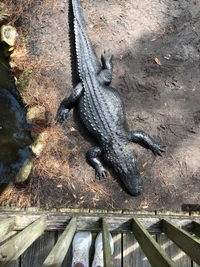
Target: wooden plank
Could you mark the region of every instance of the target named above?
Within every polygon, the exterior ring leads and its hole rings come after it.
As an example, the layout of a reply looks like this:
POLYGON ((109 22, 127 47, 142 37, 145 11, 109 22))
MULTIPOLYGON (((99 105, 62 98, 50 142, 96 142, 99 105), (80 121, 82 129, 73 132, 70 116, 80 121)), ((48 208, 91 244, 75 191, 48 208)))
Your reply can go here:
POLYGON ((133 219, 133 227, 132 225, 133 232, 135 236, 143 251, 147 257, 150 263, 155 267, 161 267, 159 266, 166 267, 173 266, 173 267, 177 266, 169 257, 166 253, 153 238, 141 224, 137 219, 133 219))
POLYGON ((198 223, 195 221, 192 222, 193 228, 193 232, 196 236, 200 237, 200 223, 198 223))
MULTIPOLYGON (((97 232, 101 231, 102 224, 101 223, 101 214, 97 214, 94 216, 88 214, 77 216, 77 231, 88 231, 97 232)), ((132 224, 132 217, 129 215, 125 216, 121 215, 115 216, 117 215, 107 216, 106 214, 108 228, 112 232, 126 232, 131 230, 132 224)), ((67 224, 74 215, 73 213, 69 215, 56 214, 56 215, 48 215, 48 223, 47 230, 64 230, 67 224)), ((163 218, 157 217, 147 217, 140 215, 133 218, 137 218, 144 226, 150 233, 161 233, 162 229, 162 225, 161 220, 163 218)), ((182 226, 190 223, 192 219, 189 218, 181 220, 179 217, 177 217, 171 220, 180 226, 182 226)), ((24 220, 23 225, 21 220, 19 227, 25 227, 27 222, 24 220)), ((28 220, 27 216, 26 220, 28 220)))
POLYGON ((67 254, 68 248, 69 248, 73 237, 76 230, 76 218, 72 218, 70 222, 63 233, 59 238, 56 244, 44 262, 42 266, 44 267, 47 266, 57 267, 61 266, 66 254, 67 254))
POLYGON ((90 213, 100 214, 98 213, 103 214, 107 213, 107 210, 103 209, 90 209, 90 213))
MULTIPOLYGON (((72 250, 72 241, 65 257, 63 262, 61 266, 64 267, 73 265, 72 264, 72 259, 73 255, 72 250)), ((59 232, 58 234, 58 238, 60 237, 63 232, 59 232)))
POLYGON ((143 252, 133 233, 129 232, 130 233, 124 233, 123 236, 123 265, 121 266, 128 267, 133 267, 131 266, 140 267, 151 267, 151 266, 147 258, 143 252))
POLYGON ((185 230, 181 229, 167 220, 163 220, 163 232, 179 247, 194 261, 198 264, 200 265, 200 241, 197 241, 192 235, 188 234, 185 230))
POLYGON ((21 267, 20 260, 18 259, 14 261, 12 261, 12 263, 8 266, 11 267, 21 267))
POLYGON ((164 234, 160 234, 158 235, 157 236, 157 241, 160 245, 174 262, 178 265, 177 266, 183 267, 187 267, 191 266, 191 259, 177 246, 164 234))
POLYGON ((13 217, 0 221, 0 241, 10 232, 13 230, 16 224, 16 217, 13 217))
POLYGON ((3 236, 2 240, 1 238, 0 247, 2 245, 14 236, 18 234, 19 231, 10 231, 7 235, 3 236))
POLYGON ((46 216, 41 216, 41 218, 36 221, 21 232, 12 238, 0 247, 0 262, 1 266, 10 266, 13 260, 14 261, 32 244, 44 231, 47 225, 46 216))
POLYGON ((44 261, 52 249, 55 244, 55 232, 52 232, 46 231, 21 255, 21 266, 19 267, 41 267, 44 261))
POLYGON ((114 245, 113 262, 113 266, 118 267, 122 267, 122 262, 123 256, 122 256, 123 251, 122 240, 122 234, 120 233, 116 234, 112 234, 114 245))
POLYGON ((107 225, 106 220, 105 218, 102 218, 102 230, 103 246, 104 263, 104 266, 107 267, 113 266, 111 252, 110 244, 109 239, 109 233, 107 225))
MULTIPOLYGON (((143 226, 151 233, 156 234, 162 232, 162 219, 169 219, 173 223, 181 227, 185 226, 189 224, 194 220, 200 223, 200 217, 194 216, 195 217, 185 215, 181 216, 176 215, 166 215, 162 214, 158 215, 144 214, 119 214, 107 213, 106 218, 108 227, 111 232, 127 232, 131 231, 132 225, 132 217, 138 219, 143 226)), ((17 220, 16 230, 21 230, 37 219, 43 214, 46 214, 48 220, 47 230, 63 231, 66 227, 70 220, 74 216, 74 212, 65 212, 41 211, 42 210, 28 212, 19 210, 15 211, 9 210, 2 210, 0 207, 0 220, 10 217, 19 216, 21 220, 17 220)), ((103 213, 98 213, 76 212, 77 222, 77 230, 79 231, 83 230, 88 231, 97 232, 101 231, 101 217, 106 215, 103 213)))
POLYGON ((170 215, 174 216, 173 215, 179 216, 183 217, 181 216, 190 216, 190 213, 187 211, 168 211, 164 210, 166 211, 160 210, 156 211, 157 216, 158 215, 162 215, 166 216, 167 215, 172 216, 170 215))
MULTIPOLYGON (((16 221, 16 217, 12 217, 7 219, 6 219, 0 222, 0 233, 1 241, 0 245, 2 245, 5 241, 11 239, 14 235, 18 234, 16 233, 18 232, 13 230, 15 226, 16 221)), ((20 267, 20 261, 18 258, 16 261, 12 261, 12 262, 9 267, 20 267)))

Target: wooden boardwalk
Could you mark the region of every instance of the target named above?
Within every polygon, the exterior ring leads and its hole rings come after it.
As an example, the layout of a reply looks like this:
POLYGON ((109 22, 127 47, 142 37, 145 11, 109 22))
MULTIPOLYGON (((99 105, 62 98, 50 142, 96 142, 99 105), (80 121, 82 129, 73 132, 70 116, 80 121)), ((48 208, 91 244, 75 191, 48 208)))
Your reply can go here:
MULTIPOLYGON (((96 234, 102 229, 100 225, 100 218, 106 218, 107 222, 107 226, 113 237, 114 243, 114 254, 112 258, 113 263, 112 267, 131 267, 168 266, 195 267, 199 266, 179 248, 176 244, 171 241, 174 237, 167 237, 168 229, 176 237, 176 232, 171 228, 175 223, 178 227, 175 231, 185 234, 184 230, 179 231, 180 227, 187 230, 190 234, 193 230, 193 235, 186 233, 189 237, 188 244, 190 244, 190 240, 196 242, 190 246, 194 246, 194 256, 190 247, 188 253, 195 257, 200 255, 200 241, 199 228, 200 218, 199 214, 182 214, 162 213, 158 214, 152 213, 142 214, 139 212, 112 213, 99 211, 92 211, 84 213, 79 211, 75 212, 53 212, 45 211, 35 212, 4 210, 0 210, 0 237, 1 241, 0 246, 0 266, 22 267, 61 266, 67 266, 71 267, 72 253, 71 239, 76 230, 87 230, 91 229, 93 237, 92 246, 90 252, 90 261, 92 262, 94 251, 94 245, 96 234), (145 254, 148 255, 148 249, 152 254, 155 252, 150 245, 144 247, 144 253, 141 247, 148 243, 148 240, 142 241, 142 238, 146 238, 146 233, 142 234, 137 228, 141 223, 137 224, 138 220, 145 226, 143 230, 148 229, 148 231, 156 242, 166 253, 169 257, 169 260, 163 261, 165 265, 153 264, 151 265, 145 254), (14 254, 19 254, 7 265, 3 262, 4 253, 9 253, 14 247, 15 251, 14 254), (62 257, 62 252, 64 260, 62 264, 52 265, 50 260, 54 261, 62 257), (60 241, 61 247, 54 252, 56 247, 60 241), (64 250, 68 244, 69 248, 65 256, 64 250), (19 233, 22 234, 20 238, 15 240, 19 233), (14 227, 12 219, 16 218, 14 227), (135 226, 130 223, 135 220, 135 226), (52 257, 49 256, 51 251, 52 257)), ((181 243, 186 243, 182 238, 181 243)))
MULTIPOLYGON (((126 233, 124 234, 113 234, 114 244, 113 267, 152 267, 132 233, 126 233)), ((42 236, 35 241, 22 255, 16 262, 10 265, 12 267, 41 267, 44 261, 55 244, 60 234, 55 232, 45 232, 42 236)), ((170 257, 177 265, 181 267, 195 267, 200 266, 195 263, 183 252, 164 235, 156 235, 153 237, 157 238, 158 243, 162 246, 170 257)), ((71 245, 69 250, 61 267, 71 267, 72 252, 71 245)), ((93 243, 91 249, 90 257, 91 261, 94 250, 94 241, 93 243)), ((93 235, 93 242, 95 239, 95 235, 93 235)))

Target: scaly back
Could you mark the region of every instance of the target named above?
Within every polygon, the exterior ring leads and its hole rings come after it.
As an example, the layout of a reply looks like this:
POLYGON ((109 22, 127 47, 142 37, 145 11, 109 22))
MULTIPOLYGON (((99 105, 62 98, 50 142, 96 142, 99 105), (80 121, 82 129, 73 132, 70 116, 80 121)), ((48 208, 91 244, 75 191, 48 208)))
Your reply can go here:
POLYGON ((73 11, 74 19, 74 30, 75 36, 76 50, 76 54, 77 58, 79 75, 81 80, 82 80, 87 76, 93 74, 98 74, 101 70, 101 66, 87 33, 83 12, 80 2, 80 0, 72 0, 73 11))

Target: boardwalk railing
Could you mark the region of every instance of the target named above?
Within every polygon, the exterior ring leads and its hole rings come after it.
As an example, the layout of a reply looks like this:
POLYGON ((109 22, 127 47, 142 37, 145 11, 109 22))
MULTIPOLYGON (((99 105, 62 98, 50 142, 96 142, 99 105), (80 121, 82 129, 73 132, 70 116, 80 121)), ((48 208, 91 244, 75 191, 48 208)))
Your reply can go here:
POLYGON ((108 236, 108 231, 115 233, 125 233, 132 232, 147 258, 151 266, 160 267, 178 266, 170 257, 152 235, 163 233, 171 240, 195 262, 200 265, 200 216, 169 216, 133 214, 108 214, 99 213, 95 214, 81 213, 39 212, 35 213, 19 212, 0 212, 0 266, 11 266, 45 231, 53 231, 62 230, 62 233, 41 266, 62 266, 63 262, 72 242, 75 231, 85 230, 95 232, 102 231, 103 235, 104 263, 104 267, 109 267, 113 265, 113 259, 112 259, 108 236))

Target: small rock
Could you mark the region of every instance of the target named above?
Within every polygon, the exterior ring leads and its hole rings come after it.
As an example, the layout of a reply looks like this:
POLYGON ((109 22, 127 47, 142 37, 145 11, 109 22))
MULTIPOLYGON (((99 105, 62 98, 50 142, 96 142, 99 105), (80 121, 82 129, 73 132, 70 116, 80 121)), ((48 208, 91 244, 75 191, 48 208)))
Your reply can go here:
POLYGON ((9 25, 3 25, 1 28, 1 41, 6 43, 10 46, 14 46, 15 44, 16 39, 18 35, 16 29, 13 27, 9 25))
POLYGON ((31 123, 33 119, 35 119, 40 116, 40 115, 45 113, 45 108, 41 106, 40 107, 36 106, 29 108, 27 113, 26 118, 28 123, 31 123))
POLYGON ((42 132, 38 137, 34 143, 30 145, 30 149, 31 148, 33 153, 34 153, 36 157, 39 157, 40 156, 45 145, 48 138, 48 134, 46 132, 42 132))
POLYGON ((21 168, 17 174, 15 178, 15 182, 20 183, 21 183, 27 180, 32 168, 32 162, 28 159, 27 159, 24 164, 21 168))

